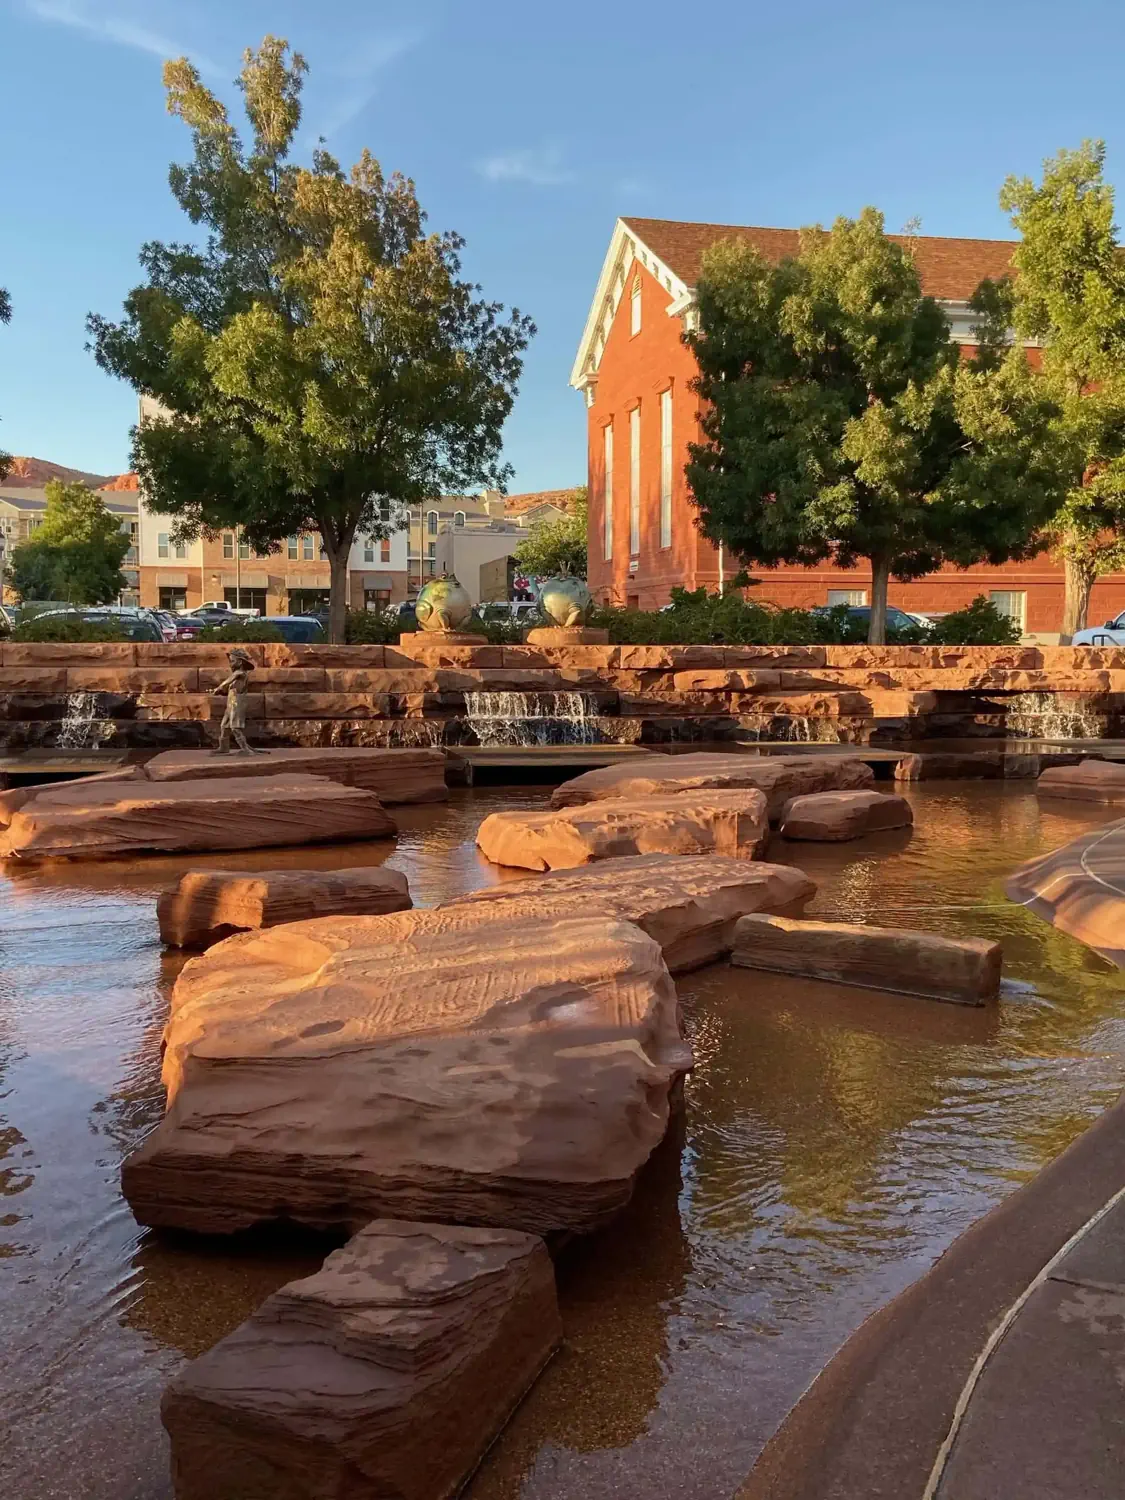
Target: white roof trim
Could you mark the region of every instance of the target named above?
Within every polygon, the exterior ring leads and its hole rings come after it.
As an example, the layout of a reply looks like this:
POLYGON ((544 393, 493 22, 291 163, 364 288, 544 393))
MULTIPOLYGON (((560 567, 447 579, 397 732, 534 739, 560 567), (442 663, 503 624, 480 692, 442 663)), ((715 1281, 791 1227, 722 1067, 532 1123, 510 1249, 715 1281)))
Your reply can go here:
POLYGON ((575 389, 583 389, 596 373, 604 343, 624 289, 626 272, 634 257, 661 283, 672 299, 669 314, 690 296, 690 288, 641 241, 625 221, 619 218, 616 222, 581 338, 569 383, 575 389))

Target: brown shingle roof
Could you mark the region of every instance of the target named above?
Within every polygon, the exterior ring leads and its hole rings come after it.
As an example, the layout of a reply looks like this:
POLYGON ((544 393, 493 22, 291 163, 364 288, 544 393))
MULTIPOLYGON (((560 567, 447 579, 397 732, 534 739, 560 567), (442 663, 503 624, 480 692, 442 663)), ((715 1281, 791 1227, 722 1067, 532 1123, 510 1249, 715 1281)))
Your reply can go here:
MULTIPOLYGON (((725 238, 749 241, 767 259, 776 263, 798 251, 797 230, 710 224, 629 217, 623 221, 640 241, 689 287, 696 285, 704 251, 725 238)), ((899 243, 911 245, 925 293, 940 299, 962 301, 970 297, 983 279, 1001 277, 1009 268, 1016 241, 889 236, 899 243)))

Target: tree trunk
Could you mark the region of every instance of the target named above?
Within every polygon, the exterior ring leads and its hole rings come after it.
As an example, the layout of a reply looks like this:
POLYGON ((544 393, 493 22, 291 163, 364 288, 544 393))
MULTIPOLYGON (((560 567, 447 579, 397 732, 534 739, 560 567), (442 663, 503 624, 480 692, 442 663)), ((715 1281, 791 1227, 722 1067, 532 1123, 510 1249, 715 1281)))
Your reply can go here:
POLYGON ((332 539, 325 538, 325 548, 329 555, 330 574, 329 640, 333 644, 344 644, 346 640, 346 628, 348 572, 347 567, 350 547, 332 543, 332 539))
POLYGON ((869 644, 884 644, 886 640, 886 627, 887 599, 890 571, 890 559, 883 557, 872 557, 871 561, 872 567, 872 579, 868 641, 869 644))
POLYGON ((1095 569, 1092 561, 1086 558, 1066 555, 1064 561, 1065 588, 1062 627, 1059 644, 1069 644, 1074 634, 1087 627, 1090 598, 1095 577, 1095 569))

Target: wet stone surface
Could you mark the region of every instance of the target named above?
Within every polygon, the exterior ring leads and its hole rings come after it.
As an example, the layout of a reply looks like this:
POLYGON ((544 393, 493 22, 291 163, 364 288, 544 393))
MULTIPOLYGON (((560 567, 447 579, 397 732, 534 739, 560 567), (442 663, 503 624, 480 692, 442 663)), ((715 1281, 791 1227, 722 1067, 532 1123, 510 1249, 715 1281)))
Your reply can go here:
MULTIPOLYGON (((911 785, 916 826, 841 845, 772 845, 771 858, 796 863, 821 884, 810 918, 919 927, 1002 942, 1005 976, 998 1007, 968 1011, 716 965, 677 979, 698 1066, 686 1085, 686 1108, 643 1174, 632 1204, 604 1233, 572 1244, 557 1263, 566 1344, 490 1453, 468 1492, 472 1500, 572 1500, 636 1494, 714 1500, 731 1495, 787 1409, 854 1326, 930 1264, 962 1229, 1055 1155, 1125 1086, 1125 978, 1106 962, 1002 897, 1003 877, 1017 864, 1103 821, 1105 809, 1036 799, 1032 783, 911 785)), ((161 1390, 181 1367, 240 1324, 271 1292, 321 1263, 325 1241, 210 1243, 141 1233, 119 1195, 119 1165, 162 1114, 158 1048, 170 989, 184 959, 161 954, 154 902, 199 855, 4 871, 0 883, 0 1493, 8 1500, 170 1500, 168 1456, 158 1408, 161 1390)), ((208 869, 332 869, 384 863, 405 873, 419 907, 498 880, 536 879, 489 867, 473 846, 480 820, 501 808, 545 806, 547 788, 456 790, 449 805, 396 809, 398 842, 207 857, 208 869)))

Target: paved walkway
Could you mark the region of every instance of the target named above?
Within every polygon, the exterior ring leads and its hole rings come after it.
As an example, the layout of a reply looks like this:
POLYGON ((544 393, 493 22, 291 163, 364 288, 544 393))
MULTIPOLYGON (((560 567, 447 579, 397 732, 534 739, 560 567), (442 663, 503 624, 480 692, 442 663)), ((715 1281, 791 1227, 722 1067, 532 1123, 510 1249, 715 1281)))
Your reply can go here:
POLYGON ((1125 818, 1096 829, 1015 871, 1004 887, 1008 896, 1125 969, 1125 818))

